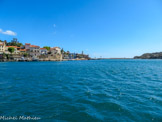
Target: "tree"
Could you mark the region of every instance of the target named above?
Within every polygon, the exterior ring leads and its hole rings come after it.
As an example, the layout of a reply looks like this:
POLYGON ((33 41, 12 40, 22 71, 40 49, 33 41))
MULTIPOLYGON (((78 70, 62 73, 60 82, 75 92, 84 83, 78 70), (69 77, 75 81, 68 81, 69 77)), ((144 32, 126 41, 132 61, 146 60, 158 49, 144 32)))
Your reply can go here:
POLYGON ((3 60, 4 59, 6 58, 6 54, 4 52, 2 55, 3 60))
POLYGON ((11 54, 15 51, 15 48, 11 47, 9 47, 8 50, 11 54))
POLYGON ((26 53, 24 53, 24 57, 27 57, 29 55, 26 53))
POLYGON ((7 44, 7 40, 4 40, 5 44, 7 44))
POLYGON ((24 45, 21 43, 17 43, 17 45, 15 46, 20 47, 24 45))
MULTIPOLYGON (((19 47, 23 46, 23 44, 18 42, 17 39, 18 38, 13 38, 13 40, 10 40, 12 41, 5 44, 8 46, 15 46, 19 47)), ((7 42, 7 41, 6 40, 6 42, 7 42)))
POLYGON ((49 51, 51 49, 49 48, 51 47, 47 46, 42 47, 45 48, 49 51))
POLYGON ((62 47, 61 52, 63 54, 65 52, 62 47))
POLYGON ((6 56, 8 60, 10 57, 7 53, 6 56))

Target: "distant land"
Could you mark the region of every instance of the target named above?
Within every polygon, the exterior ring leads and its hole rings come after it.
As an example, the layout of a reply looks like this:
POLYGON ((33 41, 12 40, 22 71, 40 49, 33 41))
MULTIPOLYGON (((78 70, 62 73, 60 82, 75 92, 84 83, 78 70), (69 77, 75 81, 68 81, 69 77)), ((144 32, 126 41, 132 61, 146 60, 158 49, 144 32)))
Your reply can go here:
POLYGON ((162 52, 156 52, 154 53, 145 53, 140 56, 135 56, 134 59, 162 59, 162 52))
MULTIPOLYGON (((162 59, 162 52, 155 52, 153 53, 145 53, 140 56, 134 56, 134 58, 128 58, 124 57, 122 58, 97 58, 97 60, 106 59, 162 59)), ((94 59, 96 59, 95 57, 94 59)))
POLYGON ((125 58, 97 58, 100 59, 134 59, 132 58, 127 58, 123 57, 125 58))
POLYGON ((98 60, 111 59, 134 59, 132 58, 91 58, 91 60, 98 60))

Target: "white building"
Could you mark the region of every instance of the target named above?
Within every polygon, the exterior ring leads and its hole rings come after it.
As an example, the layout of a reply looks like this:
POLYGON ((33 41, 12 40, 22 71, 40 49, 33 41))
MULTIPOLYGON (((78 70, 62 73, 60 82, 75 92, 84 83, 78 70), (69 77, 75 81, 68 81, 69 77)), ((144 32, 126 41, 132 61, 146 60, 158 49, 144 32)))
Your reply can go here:
POLYGON ((53 54, 61 54, 61 51, 60 47, 55 47, 50 49, 52 55, 53 54))
POLYGON ((30 54, 32 57, 36 57, 40 56, 40 47, 35 45, 30 45, 29 51, 30 49, 30 54))
POLYGON ((8 52, 8 48, 12 47, 13 49, 14 47, 14 52, 12 54, 18 54, 20 53, 19 48, 20 50, 20 47, 14 46, 6 46, 5 51, 6 54, 11 54, 9 51, 8 52))
POLYGON ((44 53, 45 55, 48 54, 48 50, 45 48, 40 48, 40 52, 43 56, 44 53))
POLYGON ((0 54, 3 54, 5 51, 6 46, 5 42, 0 42, 0 54))
POLYGON ((31 44, 29 43, 25 43, 25 49, 29 49, 31 44))
POLYGON ((25 43, 25 48, 30 55, 31 56, 35 58, 38 58, 36 57, 40 56, 40 47, 35 45, 31 45, 30 43, 25 43))

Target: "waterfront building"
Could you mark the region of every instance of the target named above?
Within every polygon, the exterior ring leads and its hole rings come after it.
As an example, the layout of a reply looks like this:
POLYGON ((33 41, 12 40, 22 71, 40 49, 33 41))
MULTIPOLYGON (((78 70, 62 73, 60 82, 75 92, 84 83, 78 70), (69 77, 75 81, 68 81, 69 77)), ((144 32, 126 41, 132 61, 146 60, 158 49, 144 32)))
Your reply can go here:
POLYGON ((48 54, 48 50, 45 48, 40 48, 40 51, 41 55, 44 55, 48 54))
POLYGON ((53 47, 55 48, 51 48, 50 51, 50 55, 47 56, 51 59, 58 60, 62 60, 61 48, 59 47, 53 47))
POLYGON ((30 45, 29 49, 30 53, 29 52, 30 56, 35 57, 41 56, 40 55, 40 47, 35 45, 30 45))
POLYGON ((64 55, 63 53, 63 59, 69 59, 69 55, 64 55))
POLYGON ((20 49, 19 52, 20 50, 20 54, 25 54, 27 50, 25 49, 20 49))
POLYGON ((81 59, 89 59, 89 55, 86 55, 82 53, 83 54, 76 54, 76 58, 81 59))
POLYGON ((20 53, 19 49, 20 51, 20 47, 15 46, 6 46, 5 51, 6 54, 11 54, 9 51, 8 50, 9 47, 13 47, 15 49, 13 53, 12 54, 18 54, 20 53))
POLYGON ((35 45, 31 45, 30 43, 25 43, 25 47, 26 51, 31 57, 38 58, 39 57, 41 53, 40 52, 40 47, 35 45))
POLYGON ((29 43, 25 43, 25 49, 29 49, 31 44, 29 43))
POLYGON ((68 57, 69 55, 69 59, 76 59, 77 58, 77 54, 75 53, 69 53, 68 57))
POLYGON ((21 58, 23 56, 27 57, 31 59, 49 60, 55 61, 65 59, 89 59, 89 56, 84 54, 82 50, 82 52, 81 54, 73 53, 68 52, 70 51, 65 52, 62 48, 62 52, 60 47, 54 47, 49 50, 49 51, 45 48, 39 48, 41 47, 36 45, 32 45, 29 43, 25 43, 25 45, 22 45, 22 44, 18 42, 16 38, 15 37, 12 41, 12 44, 11 42, 7 43, 6 41, 0 41, 0 52, 1 56, 0 58, 4 57, 3 53, 7 54, 11 54, 8 50, 8 48, 13 47, 14 49, 14 53, 13 51, 12 55, 13 53, 12 58, 17 59, 21 58), (18 46, 13 46, 16 45, 18 46), (9 46, 6 46, 7 45, 9 46))
POLYGON ((5 51, 6 47, 6 43, 4 42, 0 42, 0 54, 3 54, 5 51))
POLYGON ((61 48, 59 47, 55 47, 50 49, 51 54, 61 54, 61 48))

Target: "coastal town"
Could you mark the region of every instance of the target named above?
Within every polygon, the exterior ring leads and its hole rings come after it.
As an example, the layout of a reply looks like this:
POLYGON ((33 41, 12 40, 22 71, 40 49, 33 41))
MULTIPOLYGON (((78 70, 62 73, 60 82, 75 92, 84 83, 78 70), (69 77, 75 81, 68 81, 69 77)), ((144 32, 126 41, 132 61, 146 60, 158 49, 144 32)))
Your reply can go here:
POLYGON ((7 42, 5 39, 4 41, 0 40, 0 61, 58 61, 81 60, 88 60, 90 59, 89 55, 84 54, 83 51, 80 53, 70 53, 69 51, 65 51, 59 47, 54 47, 46 46, 42 47, 35 45, 33 45, 29 43, 25 43, 24 45, 17 40, 17 38, 13 38, 10 42, 7 42))

